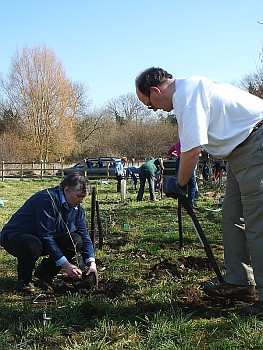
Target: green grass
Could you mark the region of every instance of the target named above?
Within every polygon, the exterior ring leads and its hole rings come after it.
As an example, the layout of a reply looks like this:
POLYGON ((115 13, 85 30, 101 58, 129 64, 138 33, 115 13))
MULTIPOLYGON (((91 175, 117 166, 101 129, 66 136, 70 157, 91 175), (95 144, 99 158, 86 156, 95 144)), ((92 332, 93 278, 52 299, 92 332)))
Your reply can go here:
MULTIPOLYGON (((254 318, 243 319, 238 312, 238 304, 234 305, 214 302, 205 296, 199 286, 202 282, 215 276, 187 215, 183 212, 183 246, 180 250, 177 217, 177 201, 163 197, 159 202, 150 202, 147 187, 143 202, 136 202, 136 192, 131 189, 132 185, 129 180, 127 198, 123 203, 116 192, 116 183, 113 179, 107 186, 93 180, 92 186, 97 187, 104 235, 103 249, 99 249, 96 235, 96 255, 100 281, 98 290, 88 287, 82 289, 74 284, 71 289, 48 289, 39 287, 33 297, 21 295, 17 290, 16 277, 16 259, 0 249, 0 316, 0 349, 77 350, 121 349, 144 350, 205 349, 263 349, 262 322, 254 318), (48 320, 42 319, 45 312, 48 320), (129 230, 125 229, 125 224, 129 224, 129 230)), ((196 213, 207 236, 219 265, 223 273, 223 253, 221 231, 221 212, 210 212, 206 208, 217 208, 219 193, 205 191, 201 188, 196 213)), ((59 180, 4 181, 0 185, 0 199, 8 200, 4 207, 0 208, 0 229, 31 194, 38 190, 59 184, 59 180)), ((87 223, 90 228, 90 196, 83 203, 87 216, 87 223)))

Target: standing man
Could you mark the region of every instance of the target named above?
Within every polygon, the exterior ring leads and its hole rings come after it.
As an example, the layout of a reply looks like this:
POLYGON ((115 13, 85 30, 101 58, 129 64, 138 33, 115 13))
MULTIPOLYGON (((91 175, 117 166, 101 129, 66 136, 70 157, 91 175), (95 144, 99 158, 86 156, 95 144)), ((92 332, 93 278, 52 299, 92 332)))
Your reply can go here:
POLYGON ((146 180, 148 181, 149 187, 150 198, 151 202, 156 200, 155 191, 155 181, 157 181, 156 175, 159 169, 163 169, 162 160, 161 162, 160 158, 154 159, 155 158, 151 158, 139 168, 139 175, 140 185, 139 190, 137 196, 137 201, 142 201, 143 197, 146 180))
POLYGON ((229 166, 227 186, 222 212, 222 224, 226 273, 224 277, 224 282, 216 285, 212 284, 207 284, 204 289, 205 293, 216 298, 235 298, 241 300, 254 301, 256 283, 259 298, 258 302, 242 309, 243 313, 263 316, 263 167, 263 101, 259 98, 229 84, 215 82, 205 77, 195 76, 188 78, 176 79, 164 69, 152 67, 142 72, 136 79, 136 93, 141 102, 154 111, 161 109, 168 112, 173 110, 178 122, 179 134, 181 142, 181 153, 178 179, 174 191, 179 195, 186 195, 186 186, 196 166, 202 146, 212 156, 223 158, 227 161, 229 166), (241 230, 235 224, 240 222, 240 217, 244 218, 246 231, 241 230))
POLYGON ((117 192, 121 192, 121 180, 125 178, 125 173, 124 168, 127 161, 127 158, 122 156, 121 161, 120 161, 116 163, 115 172, 115 174, 117 182, 117 192))
POLYGON ((97 285, 98 279, 95 261, 95 256, 93 246, 86 226, 84 209, 80 205, 89 192, 90 186, 85 177, 79 173, 74 173, 69 175, 63 180, 59 186, 42 190, 30 197, 17 212, 13 215, 9 221, 2 229, 0 242, 7 252, 16 257, 18 261, 17 269, 19 286, 22 292, 31 293, 36 290, 32 281, 32 275, 37 261, 41 256, 45 256, 35 271, 35 277, 50 283, 62 268, 69 277, 77 279, 81 277, 82 273, 80 267, 75 265, 71 260, 79 253, 81 253, 84 263, 89 266, 88 274, 94 271, 97 285))

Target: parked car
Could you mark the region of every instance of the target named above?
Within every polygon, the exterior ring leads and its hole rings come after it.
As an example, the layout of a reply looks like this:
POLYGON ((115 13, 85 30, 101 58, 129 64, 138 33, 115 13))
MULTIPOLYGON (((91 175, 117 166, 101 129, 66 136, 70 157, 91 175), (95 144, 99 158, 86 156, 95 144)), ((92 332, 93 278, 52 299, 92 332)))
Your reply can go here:
MULTIPOLYGON (((89 158, 85 161, 87 162, 82 162, 78 163, 73 166, 68 168, 64 168, 63 171, 64 176, 66 176, 70 174, 75 172, 79 172, 84 174, 91 179, 101 178, 114 177, 115 177, 115 171, 116 163, 122 160, 120 158, 112 157, 101 157, 99 158, 89 158)), ((56 173, 57 178, 62 176, 62 170, 58 170, 56 173)))

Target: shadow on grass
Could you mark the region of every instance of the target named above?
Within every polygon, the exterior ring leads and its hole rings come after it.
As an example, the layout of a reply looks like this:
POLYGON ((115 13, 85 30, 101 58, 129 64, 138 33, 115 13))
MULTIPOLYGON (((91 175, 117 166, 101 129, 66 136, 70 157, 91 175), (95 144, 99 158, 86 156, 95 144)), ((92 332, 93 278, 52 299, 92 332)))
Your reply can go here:
POLYGON ((228 317, 229 312, 233 311, 234 304, 224 303, 223 302, 219 303, 202 296, 202 292, 192 286, 187 288, 184 288, 174 293, 173 297, 169 302, 165 301, 134 300, 130 300, 130 305, 125 305, 117 303, 113 303, 105 300, 90 299, 83 303, 81 307, 81 313, 88 319, 93 320, 100 319, 105 317, 114 321, 126 323, 132 323, 136 321, 144 319, 146 317, 151 320, 155 317, 156 313, 160 313, 164 316, 169 317, 170 312, 174 311, 186 317, 191 315, 191 319, 211 319, 217 317, 228 317))
POLYGON ((18 291, 18 287, 17 280, 15 278, 11 277, 5 277, 1 276, 0 279, 1 280, 0 287, 0 295, 3 296, 3 293, 8 293, 12 292, 13 293, 18 291))

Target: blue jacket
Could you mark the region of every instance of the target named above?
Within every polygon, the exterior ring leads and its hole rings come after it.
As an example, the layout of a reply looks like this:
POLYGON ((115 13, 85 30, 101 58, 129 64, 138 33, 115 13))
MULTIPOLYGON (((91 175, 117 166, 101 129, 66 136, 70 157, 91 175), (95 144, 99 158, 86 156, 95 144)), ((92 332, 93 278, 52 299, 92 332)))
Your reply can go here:
POLYGON ((86 226, 84 209, 80 206, 71 209, 66 202, 61 187, 55 187, 39 191, 29 198, 24 204, 11 218, 7 224, 3 227, 1 235, 1 246, 3 242, 3 239, 7 240, 18 234, 25 233, 31 234, 36 236, 41 240, 45 252, 59 265, 63 264, 66 260, 54 239, 54 238, 64 236, 68 234, 68 228, 71 233, 75 232, 81 236, 83 243, 82 252, 83 260, 87 263, 95 260, 95 255, 92 243, 86 226))

